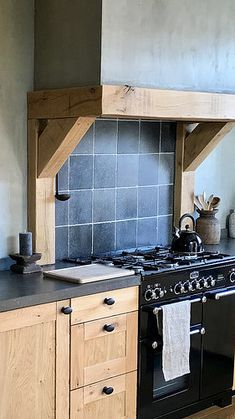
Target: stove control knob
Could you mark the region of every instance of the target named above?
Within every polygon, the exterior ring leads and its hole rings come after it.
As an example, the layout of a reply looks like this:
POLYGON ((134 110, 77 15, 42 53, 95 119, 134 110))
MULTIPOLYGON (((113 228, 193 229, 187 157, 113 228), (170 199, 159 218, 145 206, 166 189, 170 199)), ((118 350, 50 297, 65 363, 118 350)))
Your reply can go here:
POLYGON ((232 284, 233 283, 235 282, 235 270, 232 270, 229 274, 229 280, 232 284))
POLYGON ((184 293, 184 287, 182 283, 177 283, 179 284, 176 284, 174 288, 174 292, 176 295, 184 293))
POLYGON ((193 289, 193 290, 197 290, 200 289, 200 284, 198 280, 193 280, 191 284, 193 289))
POLYGON ((153 292, 154 298, 155 299, 161 298, 164 297, 165 293, 164 292, 161 288, 155 288, 153 292))
POLYGON ((146 301, 149 301, 153 299, 154 297, 154 295, 153 290, 149 289, 148 288, 145 292, 144 297, 146 301))
POLYGON ((185 292, 190 292, 194 289, 193 288, 192 284, 188 281, 183 284, 184 288, 184 292, 187 293, 185 292))
MULTIPOLYGON (((207 279, 207 288, 212 287, 214 287, 216 285, 216 281, 211 274, 207 279)), ((235 278, 234 279, 235 281, 235 278)))
POLYGON ((202 288, 207 287, 207 283, 205 279, 206 278, 203 278, 199 280, 199 289, 204 289, 202 288))

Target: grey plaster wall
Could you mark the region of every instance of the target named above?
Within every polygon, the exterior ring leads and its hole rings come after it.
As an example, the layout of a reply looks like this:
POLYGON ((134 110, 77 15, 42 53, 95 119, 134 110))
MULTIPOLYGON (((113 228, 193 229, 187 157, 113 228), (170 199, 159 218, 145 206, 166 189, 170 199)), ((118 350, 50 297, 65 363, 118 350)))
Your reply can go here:
POLYGON ((26 93, 33 88, 33 60, 34 0, 5 0, 0 2, 0 123, 0 194, 1 198, 0 207, 0 258, 4 258, 10 252, 18 250, 17 245, 17 236, 19 231, 26 228, 26 205, 27 201, 26 197, 27 155, 27 122, 26 93))
POLYGON ((235 92, 235 0, 117 0, 103 0, 102 45, 102 82, 113 84, 130 84, 140 86, 207 91, 222 91, 235 92))
POLYGON ((35 0, 35 90, 47 88, 59 88, 83 85, 88 85, 99 84, 100 80, 100 55, 101 33, 101 18, 102 0, 35 0))

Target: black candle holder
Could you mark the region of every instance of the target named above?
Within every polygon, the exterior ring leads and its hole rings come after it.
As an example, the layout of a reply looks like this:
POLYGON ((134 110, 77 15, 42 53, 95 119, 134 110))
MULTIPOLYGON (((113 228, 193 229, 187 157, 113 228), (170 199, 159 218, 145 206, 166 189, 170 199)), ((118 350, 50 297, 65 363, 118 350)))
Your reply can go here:
POLYGON ((28 274, 37 272, 41 272, 42 270, 41 266, 36 264, 37 261, 41 259, 41 253, 33 253, 33 255, 29 256, 22 255, 18 254, 13 254, 9 255, 12 259, 16 261, 17 262, 10 267, 11 271, 16 273, 23 274, 28 274))

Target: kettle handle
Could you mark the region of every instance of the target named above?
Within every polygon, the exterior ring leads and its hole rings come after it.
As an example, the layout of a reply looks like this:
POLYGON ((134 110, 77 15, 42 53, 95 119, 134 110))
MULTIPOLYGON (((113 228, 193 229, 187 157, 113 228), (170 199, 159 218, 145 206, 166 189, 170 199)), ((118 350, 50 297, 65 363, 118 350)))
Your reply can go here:
POLYGON ((185 214, 180 218, 179 223, 179 227, 181 231, 182 225, 182 223, 185 218, 190 218, 192 220, 193 226, 193 230, 195 230, 195 221, 192 215, 188 213, 185 214))

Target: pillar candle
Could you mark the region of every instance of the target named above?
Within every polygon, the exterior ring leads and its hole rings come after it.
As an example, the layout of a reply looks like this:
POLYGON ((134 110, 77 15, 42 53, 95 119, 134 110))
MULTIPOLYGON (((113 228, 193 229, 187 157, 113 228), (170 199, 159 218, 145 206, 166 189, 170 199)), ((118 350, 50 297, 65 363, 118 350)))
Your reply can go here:
POLYGON ((30 232, 19 233, 19 251, 20 255, 28 256, 32 256, 33 253, 32 248, 32 233, 30 232))

